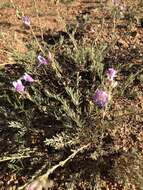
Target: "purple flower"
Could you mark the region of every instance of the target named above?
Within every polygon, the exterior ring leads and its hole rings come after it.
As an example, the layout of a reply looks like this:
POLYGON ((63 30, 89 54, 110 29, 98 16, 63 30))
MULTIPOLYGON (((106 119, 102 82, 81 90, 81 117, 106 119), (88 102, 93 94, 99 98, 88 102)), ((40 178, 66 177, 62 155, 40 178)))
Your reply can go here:
POLYGON ((22 93, 24 92, 25 88, 21 81, 22 80, 19 80, 15 81, 12 83, 14 87, 17 92, 22 93))
POLYGON ((97 106, 100 108, 106 107, 106 106, 108 103, 109 99, 109 95, 104 91, 97 89, 94 96, 93 95, 93 99, 97 106))
POLYGON ((23 23, 26 27, 30 27, 31 21, 30 23, 30 18, 27 16, 23 16, 22 19, 23 23))
POLYGON ((116 76, 117 72, 117 71, 112 68, 109 68, 106 73, 109 80, 112 81, 113 81, 116 76))
POLYGON ((21 78, 28 82, 34 82, 34 80, 29 74, 25 73, 23 77, 21 78))
POLYGON ((47 65, 48 64, 48 60, 42 56, 40 55, 39 54, 37 58, 41 66, 42 65, 47 65))

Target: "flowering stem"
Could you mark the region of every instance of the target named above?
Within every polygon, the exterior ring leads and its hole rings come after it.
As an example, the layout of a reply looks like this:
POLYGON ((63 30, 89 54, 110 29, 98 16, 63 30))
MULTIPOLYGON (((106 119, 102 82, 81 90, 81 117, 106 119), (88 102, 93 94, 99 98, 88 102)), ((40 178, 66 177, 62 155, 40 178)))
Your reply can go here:
POLYGON ((43 54, 44 56, 45 54, 45 53, 40 44, 39 41, 38 41, 36 36, 31 26, 30 25, 30 29, 33 36, 39 48, 43 54))

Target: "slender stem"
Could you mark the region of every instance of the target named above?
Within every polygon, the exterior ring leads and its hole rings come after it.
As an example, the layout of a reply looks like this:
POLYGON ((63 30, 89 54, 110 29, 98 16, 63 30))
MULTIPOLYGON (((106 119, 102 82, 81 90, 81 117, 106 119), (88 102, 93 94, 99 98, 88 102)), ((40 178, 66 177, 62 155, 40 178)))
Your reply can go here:
POLYGON ((117 16, 116 9, 113 16, 113 34, 115 34, 116 26, 116 14, 117 16))
POLYGON ((50 169, 48 169, 46 173, 42 176, 41 177, 41 178, 45 178, 48 179, 49 175, 53 173, 56 169, 60 167, 64 167, 64 165, 75 157, 76 155, 84 150, 86 150, 90 145, 90 143, 81 147, 77 150, 74 151, 68 158, 63 161, 59 162, 60 163, 54 166, 50 169))
POLYGON ((31 26, 30 25, 30 29, 33 36, 38 46, 43 54, 44 56, 45 54, 45 53, 40 44, 31 26))
POLYGON ((30 155, 24 156, 20 155, 22 156, 16 156, 3 158, 0 159, 0 163, 3 162, 7 161, 18 160, 31 157, 30 155))
POLYGON ((13 0, 10 0, 10 2, 12 5, 14 9, 16 9, 15 2, 14 4, 13 0))

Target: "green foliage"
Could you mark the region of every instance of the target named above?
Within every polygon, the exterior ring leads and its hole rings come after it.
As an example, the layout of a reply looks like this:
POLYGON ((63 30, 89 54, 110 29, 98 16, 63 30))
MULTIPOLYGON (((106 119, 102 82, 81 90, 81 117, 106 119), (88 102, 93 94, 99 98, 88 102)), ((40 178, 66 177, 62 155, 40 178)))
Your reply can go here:
MULTIPOLYGON (((125 96, 125 91, 130 91, 136 80, 142 81, 142 69, 132 72, 133 67, 127 63, 126 67, 119 62, 115 67, 120 69, 117 76, 118 84, 116 91, 110 82, 107 80, 106 71, 109 66, 107 60, 110 59, 110 54, 113 50, 109 42, 89 42, 87 37, 76 38, 84 28, 81 27, 88 24, 84 22, 82 26, 78 22, 75 28, 71 32, 70 28, 66 29, 63 35, 57 33, 58 40, 53 40, 51 44, 38 38, 34 32, 33 28, 29 29, 33 36, 27 43, 28 52, 23 55, 13 49, 13 58, 15 61, 15 65, 11 65, 0 71, 1 86, 0 99, 0 119, 2 120, 0 131, 2 135, 0 141, 5 148, 1 153, 0 161, 3 165, 1 174, 6 171, 10 174, 14 173, 25 176, 26 180, 17 186, 25 185, 19 189, 23 189, 34 180, 37 180, 38 187, 46 186, 51 177, 54 182, 50 188, 61 189, 109 189, 108 183, 125 189, 138 188, 142 188, 142 157, 140 149, 141 145, 141 115, 142 111, 140 105, 133 109, 132 105, 131 98, 125 96), (99 109, 95 104, 93 100, 93 96, 97 88, 102 88, 106 90, 110 93, 111 99, 109 105, 104 109, 99 109), (26 85, 26 93, 20 94, 13 89, 12 82, 20 78, 25 72, 29 73, 34 78, 34 82, 26 85), (52 57, 47 65, 38 65, 37 56, 39 52, 46 56, 50 50, 52 57)), ((138 94, 132 88, 132 101, 137 98, 138 94)), ((115 13, 114 18, 116 21, 116 7, 111 13, 115 13)), ((56 36, 50 34, 52 39, 56 36)))

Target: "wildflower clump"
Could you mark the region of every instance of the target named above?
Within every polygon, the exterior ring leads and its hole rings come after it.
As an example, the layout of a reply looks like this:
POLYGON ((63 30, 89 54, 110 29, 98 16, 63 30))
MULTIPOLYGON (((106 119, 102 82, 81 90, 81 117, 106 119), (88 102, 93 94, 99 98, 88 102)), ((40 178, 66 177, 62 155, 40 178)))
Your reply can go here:
MULTIPOLYGON (((103 19, 99 19, 98 23, 92 22, 91 15, 78 14, 77 19, 73 24, 71 22, 60 31, 52 30, 46 30, 46 26, 42 26, 44 20, 40 21, 42 6, 39 11, 34 0, 33 4, 37 10, 31 13, 36 21, 34 25, 31 17, 25 16, 21 17, 22 13, 18 14, 23 29, 27 29, 26 35, 21 42, 27 42, 24 46, 24 51, 20 51, 16 48, 12 55, 11 48, 7 49, 12 57, 15 64, 6 67, 6 72, 1 71, 1 84, 2 90, 0 98, 1 102, 0 112, 1 116, 2 151, 1 162, 5 162, 2 166, 2 174, 4 174, 4 189, 10 188, 11 183, 17 189, 35 190, 50 189, 110 189, 113 184, 120 190, 124 185, 124 181, 129 180, 128 176, 122 179, 122 168, 128 169, 129 160, 133 160, 131 152, 136 153, 141 146, 139 141, 141 132, 141 121, 139 117, 140 110, 135 109, 136 115, 139 122, 135 123, 134 110, 128 106, 130 101, 133 106, 132 99, 137 95, 131 94, 131 100, 127 101, 126 92, 123 100, 119 97, 121 94, 119 90, 123 90, 123 86, 129 85, 132 77, 124 84, 122 74, 130 74, 125 72, 128 68, 129 63, 123 65, 125 56, 121 57, 122 52, 126 46, 117 48, 120 44, 120 40, 115 38, 125 27, 118 27, 118 24, 122 24, 124 20, 118 20, 121 16, 123 3, 119 0, 111 0, 109 3, 111 13, 108 14, 109 6, 101 6, 101 14, 99 14, 103 19), (12 180, 6 181, 7 174, 16 179, 16 183, 12 180), (121 77, 117 77, 118 70, 116 68, 121 68, 121 77), (99 31, 105 28, 101 35, 96 35, 99 31), (107 67, 112 62, 116 67, 115 69, 111 66, 107 67), (105 37, 112 32, 109 40, 105 37), (108 28, 110 20, 113 24, 108 28), (117 80, 119 84, 116 90, 117 80), (116 60, 124 59, 121 62, 116 60), (107 33, 105 29, 110 29, 107 33), (7 84, 2 84, 4 80, 7 84), (128 102, 124 106, 123 102, 128 102), (118 188, 118 183, 122 185, 118 188)), ((133 67, 133 74, 137 68, 133 67)))

